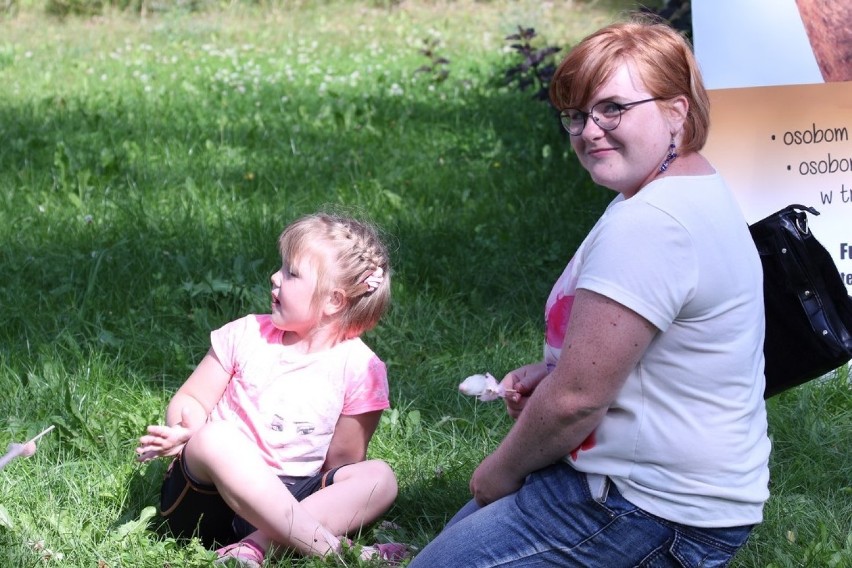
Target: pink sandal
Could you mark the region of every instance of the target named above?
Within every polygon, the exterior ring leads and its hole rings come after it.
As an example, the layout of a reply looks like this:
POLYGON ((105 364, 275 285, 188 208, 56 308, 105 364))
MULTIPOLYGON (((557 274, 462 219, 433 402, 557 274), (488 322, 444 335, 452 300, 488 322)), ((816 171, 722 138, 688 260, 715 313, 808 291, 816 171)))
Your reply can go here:
POLYGON ((250 539, 245 539, 216 550, 218 558, 214 563, 214 566, 226 566, 238 568, 261 568, 265 557, 265 552, 257 543, 250 539))
MULTIPOLYGON (((378 543, 371 546, 364 546, 360 547, 360 556, 362 560, 379 559, 391 566, 396 566, 411 555, 408 546, 400 543, 378 543)), ((341 540, 348 548, 352 549, 355 545, 351 539, 342 536, 341 540)))
POLYGON ((364 546, 362 549, 362 557, 366 559, 373 558, 378 558, 393 566, 397 565, 410 556, 409 548, 405 545, 400 543, 378 543, 371 546, 364 546))

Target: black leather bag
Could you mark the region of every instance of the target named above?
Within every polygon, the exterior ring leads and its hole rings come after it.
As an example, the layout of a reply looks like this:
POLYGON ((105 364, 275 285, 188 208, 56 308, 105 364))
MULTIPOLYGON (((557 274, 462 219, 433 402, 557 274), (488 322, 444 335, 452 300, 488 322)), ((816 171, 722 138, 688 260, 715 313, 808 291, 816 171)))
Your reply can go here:
POLYGON ((766 337, 764 346, 766 383, 765 399, 783 391, 823 375, 847 363, 852 357, 852 301, 830 254, 818 241, 808 227, 807 214, 820 215, 814 208, 793 204, 749 226, 762 262, 764 275, 764 296, 766 315, 766 337))

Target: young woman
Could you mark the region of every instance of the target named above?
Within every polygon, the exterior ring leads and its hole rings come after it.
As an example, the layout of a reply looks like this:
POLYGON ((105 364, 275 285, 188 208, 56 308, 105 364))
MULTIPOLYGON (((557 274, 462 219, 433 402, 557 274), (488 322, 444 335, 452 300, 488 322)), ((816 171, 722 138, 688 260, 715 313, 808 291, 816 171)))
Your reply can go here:
POLYGON ((506 403, 516 422, 500 446, 477 467, 469 484, 475 499, 413 560, 412 568, 460 565, 470 568, 504 566, 573 566, 587 568, 725 566, 761 519, 768 492, 768 457, 770 452, 764 399, 762 267, 741 211, 721 177, 700 153, 708 134, 708 98, 689 44, 665 23, 638 19, 601 28, 574 47, 556 71, 549 90, 580 163, 597 183, 618 193, 557 280, 545 305, 544 360, 508 373, 502 384, 516 391, 506 403))

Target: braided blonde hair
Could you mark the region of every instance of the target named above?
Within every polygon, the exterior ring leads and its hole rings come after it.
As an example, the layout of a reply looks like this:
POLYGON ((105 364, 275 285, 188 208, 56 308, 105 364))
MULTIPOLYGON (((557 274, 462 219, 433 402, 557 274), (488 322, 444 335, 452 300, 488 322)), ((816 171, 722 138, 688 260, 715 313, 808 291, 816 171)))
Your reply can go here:
POLYGON ((341 290, 345 304, 334 320, 339 328, 339 336, 344 339, 355 337, 375 327, 390 304, 391 290, 391 274, 388 251, 380 236, 378 229, 372 224, 339 214, 317 213, 301 217, 289 225, 279 237, 279 248, 283 258, 294 264, 305 254, 315 253, 320 262, 316 266, 318 283, 312 299, 312 306, 317 308, 320 302, 336 289, 341 290), (381 269, 379 283, 370 285, 365 281, 367 277, 376 274, 376 269, 381 269))

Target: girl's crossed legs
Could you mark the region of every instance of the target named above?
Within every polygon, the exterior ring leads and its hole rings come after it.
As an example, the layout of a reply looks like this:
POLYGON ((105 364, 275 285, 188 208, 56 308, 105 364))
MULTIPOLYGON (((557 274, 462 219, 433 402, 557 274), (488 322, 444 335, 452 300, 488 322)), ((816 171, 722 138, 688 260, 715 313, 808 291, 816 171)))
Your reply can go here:
POLYGON ((181 457, 193 478, 199 482, 213 485, 230 509, 258 529, 248 537, 266 550, 273 542, 304 554, 325 554, 339 550, 341 536, 351 533, 374 521, 392 505, 397 493, 396 479, 390 467, 382 461, 374 460, 355 463, 341 467, 334 472, 334 484, 314 493, 299 502, 262 459, 255 446, 233 426, 224 422, 213 422, 205 425, 187 442, 181 457))

